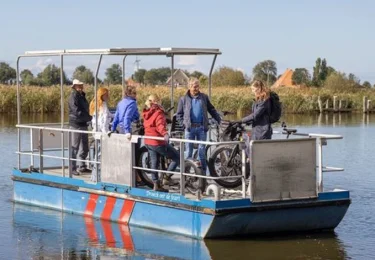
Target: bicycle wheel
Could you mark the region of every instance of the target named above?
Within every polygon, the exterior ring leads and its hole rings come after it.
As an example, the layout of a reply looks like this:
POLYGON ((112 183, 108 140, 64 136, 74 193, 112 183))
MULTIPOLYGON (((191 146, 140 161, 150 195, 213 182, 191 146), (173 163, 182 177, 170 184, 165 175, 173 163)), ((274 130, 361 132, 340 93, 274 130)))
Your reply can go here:
MULTIPOLYGON (((215 177, 234 176, 242 176, 242 159, 240 151, 235 155, 233 159, 232 166, 228 167, 229 158, 233 150, 234 147, 224 146, 219 147, 215 149, 209 159, 208 165, 211 176, 215 177)), ((232 179, 227 179, 215 180, 216 183, 226 188, 235 188, 241 185, 242 181, 241 178, 234 178, 232 179)), ((250 174, 250 167, 249 163, 246 163, 246 178, 248 178, 250 174)))
MULTIPOLYGON (((185 176, 185 187, 190 193, 195 194, 199 191, 204 192, 206 187, 206 179, 188 176, 185 176)), ((201 168, 193 161, 191 160, 185 160, 185 173, 193 174, 198 175, 203 175, 201 168)))
MULTIPOLYGON (((150 160, 148 150, 145 146, 144 146, 140 148, 138 161, 137 164, 138 167, 146 168, 150 168, 150 160)), ((153 188, 154 185, 151 176, 152 172, 148 172, 145 170, 137 170, 137 173, 138 175, 141 179, 148 187, 153 188)))
MULTIPOLYGON (((140 150, 139 155, 137 166, 139 167, 146 168, 151 168, 151 167, 148 150, 144 145, 140 150)), ((153 188, 154 182, 153 184, 152 178, 152 174, 153 172, 145 170, 137 170, 137 174, 141 179, 148 187, 153 188)), ((169 161, 164 158, 160 158, 160 167, 162 170, 166 170, 168 166, 169 161)), ((164 174, 159 174, 161 181, 164 177, 166 179, 170 179, 173 175, 174 174, 162 173, 164 174)))

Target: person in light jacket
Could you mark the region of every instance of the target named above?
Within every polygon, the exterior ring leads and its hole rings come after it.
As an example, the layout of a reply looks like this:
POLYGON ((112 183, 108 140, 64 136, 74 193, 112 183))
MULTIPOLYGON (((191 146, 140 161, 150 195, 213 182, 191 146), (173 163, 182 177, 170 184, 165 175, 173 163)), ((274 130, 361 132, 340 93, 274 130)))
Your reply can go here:
POLYGON ((263 83, 262 81, 256 80, 252 83, 251 88, 252 92, 255 96, 255 100, 252 106, 252 113, 249 115, 241 119, 240 122, 245 123, 251 123, 252 127, 252 140, 257 140, 272 139, 272 129, 270 119, 271 110, 270 91, 263 83))
MULTIPOLYGON (((160 98, 156 95, 150 95, 148 99, 145 104, 146 106, 143 112, 143 122, 146 136, 162 137, 165 139, 163 140, 145 139, 144 141, 147 148, 149 152, 151 163, 151 169, 159 169, 159 155, 167 158, 172 160, 168 167, 167 171, 174 171, 180 163, 179 153, 177 151, 173 146, 169 144, 169 138, 166 119, 164 109, 160 104, 160 98)), ((166 192, 167 190, 162 187, 162 184, 158 177, 158 173, 152 173, 152 179, 154 183, 154 190, 166 192)))
MULTIPOLYGON (((109 92, 107 88, 100 88, 97 90, 97 94, 98 100, 97 105, 98 117, 96 116, 95 111, 95 98, 91 101, 90 106, 90 114, 92 117, 92 127, 94 132, 98 132, 100 133, 94 134, 94 138, 99 141, 102 133, 107 134, 110 132, 110 122, 113 117, 112 113, 109 111, 107 103, 109 99, 109 92), (97 128, 96 125, 96 119, 97 121, 97 128)), ((97 175, 98 170, 100 170, 100 165, 94 164, 92 173, 91 177, 91 181, 100 181, 100 175, 101 174, 97 175), (99 179, 96 179, 98 175, 99 179)), ((100 158, 101 152, 100 146, 100 142, 98 142, 98 159, 100 158)))

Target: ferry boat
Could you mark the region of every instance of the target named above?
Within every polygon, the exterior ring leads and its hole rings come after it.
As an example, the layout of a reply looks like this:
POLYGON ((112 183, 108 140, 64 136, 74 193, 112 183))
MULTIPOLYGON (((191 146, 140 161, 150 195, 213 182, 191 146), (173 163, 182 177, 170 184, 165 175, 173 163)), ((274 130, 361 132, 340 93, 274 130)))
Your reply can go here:
MULTIPOLYGON (((205 176, 185 172, 184 146, 186 142, 201 143, 213 146, 231 146, 240 142, 201 142, 175 138, 169 140, 180 144, 181 171, 172 173, 179 178, 179 189, 172 189, 167 193, 136 186, 136 174, 142 167, 137 166, 135 160, 135 143, 147 136, 133 135, 131 142, 120 134, 107 135, 102 133, 100 141, 102 150, 101 157, 96 156, 87 162, 101 165, 101 181, 92 183, 89 175, 74 176, 69 165, 72 161, 70 144, 72 132, 81 132, 93 134, 95 132, 70 129, 64 121, 64 87, 61 83, 61 124, 21 124, 21 84, 17 81, 17 95, 18 161, 12 175, 14 186, 13 200, 17 203, 22 203, 82 215, 86 218, 92 218, 115 222, 125 225, 145 228, 179 234, 199 239, 208 238, 236 237, 268 233, 287 232, 305 232, 333 230, 344 217, 351 202, 349 190, 323 190, 323 173, 333 171, 342 171, 342 168, 323 166, 323 148, 329 140, 342 139, 343 136, 292 132, 294 139, 276 138, 277 130, 272 140, 250 141, 251 178, 246 178, 246 151, 242 149, 242 175, 236 176, 242 180, 240 189, 225 189, 216 184, 215 180, 228 178, 205 176), (203 192, 190 193, 185 184, 186 178, 191 177, 213 181, 203 192)), ((144 55, 161 55, 171 59, 171 71, 174 72, 174 57, 181 55, 213 55, 213 61, 209 73, 209 96, 211 96, 211 76, 217 56, 222 53, 217 49, 175 48, 115 48, 110 49, 41 51, 32 51, 18 57, 17 62, 17 80, 19 79, 19 60, 30 57, 58 56, 61 60, 61 71, 63 71, 63 60, 65 56, 86 55, 98 56, 98 61, 94 90, 96 96, 97 84, 97 77, 103 55, 117 55, 123 57, 123 75, 125 75, 125 60, 127 56, 144 55)), ((171 88, 171 107, 174 103, 173 86, 171 88)))

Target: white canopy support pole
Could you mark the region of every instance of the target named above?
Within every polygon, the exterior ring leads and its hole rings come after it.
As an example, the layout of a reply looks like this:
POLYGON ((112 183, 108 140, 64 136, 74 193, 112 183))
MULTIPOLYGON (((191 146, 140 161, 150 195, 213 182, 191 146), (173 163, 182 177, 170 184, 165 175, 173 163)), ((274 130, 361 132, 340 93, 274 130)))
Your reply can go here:
MULTIPOLYGON (((61 54, 60 57, 60 89, 61 101, 60 107, 61 113, 61 128, 64 128, 64 101, 65 103, 64 94, 64 79, 63 60, 63 54, 61 54)), ((61 151, 63 159, 65 157, 64 152, 64 132, 61 132, 61 151)), ((62 176, 65 177, 65 160, 61 160, 62 162, 62 176)))
POLYGON ((125 92, 125 86, 126 88, 125 79, 125 61, 127 56, 126 54, 123 58, 122 67, 122 91, 123 89, 122 96, 123 96, 125 92))
MULTIPOLYGON (((98 130, 98 109, 97 105, 98 103, 97 91, 98 75, 103 55, 101 54, 99 57, 99 59, 95 75, 94 89, 95 105, 95 128, 97 132, 98 130)), ((98 169, 98 163, 97 165, 98 159, 98 153, 99 155, 98 146, 98 141, 99 140, 95 139, 94 148, 95 146, 95 168, 98 169)), ((99 181, 99 172, 97 169, 96 174, 96 180, 99 181)))

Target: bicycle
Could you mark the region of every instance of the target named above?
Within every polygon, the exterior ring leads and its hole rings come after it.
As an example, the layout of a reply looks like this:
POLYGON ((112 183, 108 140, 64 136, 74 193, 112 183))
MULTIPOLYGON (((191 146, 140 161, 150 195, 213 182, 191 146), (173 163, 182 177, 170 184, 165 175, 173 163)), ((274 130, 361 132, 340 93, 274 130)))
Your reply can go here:
MULTIPOLYGON (((212 177, 237 176, 242 176, 242 159, 241 150, 246 148, 244 147, 240 147, 240 144, 236 144, 233 146, 231 145, 219 146, 213 150, 209 158, 208 163, 209 172, 212 177)), ((244 139, 249 138, 249 134, 242 123, 234 123, 236 124, 229 123, 220 138, 221 141, 241 141, 244 139)), ((230 188, 235 188, 241 185, 242 181, 241 178, 235 178, 231 179, 218 179, 214 181, 223 187, 230 188)), ((246 158, 247 164, 246 162, 245 175, 247 179, 250 175, 250 170, 249 155, 247 154, 246 158)))
MULTIPOLYGON (((205 190, 206 184, 205 179, 188 176, 185 176, 185 188, 191 193, 195 194, 199 190, 203 192, 205 190)), ((185 168, 184 172, 187 173, 199 175, 202 175, 201 167, 199 162, 193 159, 185 159, 184 164, 185 164, 185 168)), ((137 166, 144 168, 150 168, 150 162, 148 150, 145 146, 141 146, 139 153, 139 157, 137 160, 137 166)), ((167 123, 172 124, 169 134, 171 138, 177 138, 182 139, 184 131, 172 126, 176 124, 175 114, 172 120, 167 120, 167 123)), ((138 170, 138 174, 141 179, 148 187, 153 188, 153 182, 151 176, 152 172, 145 170, 138 170)), ((159 167, 160 170, 166 170, 170 162, 171 161, 163 156, 160 156, 159 161, 160 162, 159 167)), ((179 142, 171 142, 171 145, 175 147, 179 154, 180 153, 179 142)), ((173 174, 162 173, 161 180, 165 175, 167 178, 171 178, 173 174)))
MULTIPOLYGON (((220 146, 215 149, 210 157, 208 164, 210 175, 214 177, 225 176, 238 176, 242 175, 242 163, 241 148, 239 143, 234 146, 220 146)), ((241 141, 245 139, 245 141, 250 138, 250 134, 246 130, 243 123, 236 123, 234 124, 229 124, 228 126, 224 131, 222 140, 227 141, 241 141)), ((241 185, 242 180, 238 178, 231 181, 230 179, 220 180, 215 180, 218 184, 224 187, 229 188, 235 188, 241 185)), ((287 128, 286 122, 282 122, 281 127, 283 128, 282 133, 287 135, 286 139, 289 139, 290 135, 297 133, 297 129, 287 128)), ((250 164, 249 153, 246 156, 246 178, 250 177, 250 164)), ((248 147, 245 148, 248 150, 248 147)))

